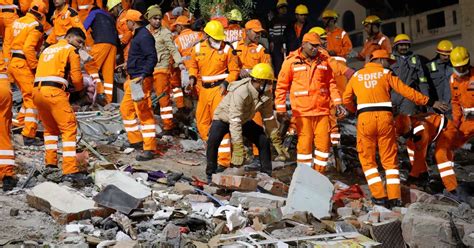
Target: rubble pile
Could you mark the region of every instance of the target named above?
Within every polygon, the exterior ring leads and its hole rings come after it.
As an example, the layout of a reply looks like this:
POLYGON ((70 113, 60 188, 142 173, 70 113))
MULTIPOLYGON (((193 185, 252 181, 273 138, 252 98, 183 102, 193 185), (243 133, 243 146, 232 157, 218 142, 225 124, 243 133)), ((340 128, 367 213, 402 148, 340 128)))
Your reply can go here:
POLYGON ((403 206, 390 209, 373 204, 364 178, 356 175, 347 159, 345 176, 336 176, 333 170, 324 175, 306 166, 297 167, 291 163, 274 162, 273 177, 254 171, 247 171, 242 168, 230 168, 213 176, 210 184, 204 181, 204 167, 203 142, 199 140, 188 140, 184 138, 162 137, 159 142, 163 152, 160 157, 151 161, 137 164, 133 159, 135 150, 122 148, 126 138, 120 128, 113 129, 120 120, 113 116, 117 109, 111 106, 109 111, 102 115, 86 114, 78 118, 87 121, 81 122, 82 148, 78 153, 94 179, 94 183, 81 188, 55 180, 55 173, 42 171, 40 166, 43 154, 42 149, 18 149, 16 155, 22 169, 19 186, 7 195, 1 195, 4 232, 0 234, 0 245, 7 247, 17 245, 28 247, 294 247, 299 246, 332 247, 451 247, 474 246, 474 213, 470 205, 439 195, 432 195, 418 189, 403 187, 403 206), (13 237, 22 219, 29 219, 28 225, 41 226, 40 231, 30 230, 13 237), (23 205, 8 203, 10 198, 17 201, 24 201, 23 205))

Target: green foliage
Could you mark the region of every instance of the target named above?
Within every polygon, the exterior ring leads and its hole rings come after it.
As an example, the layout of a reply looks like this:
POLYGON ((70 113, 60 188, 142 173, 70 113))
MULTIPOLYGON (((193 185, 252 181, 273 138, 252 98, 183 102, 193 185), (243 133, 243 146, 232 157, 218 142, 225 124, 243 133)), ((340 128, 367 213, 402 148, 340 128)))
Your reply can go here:
POLYGON ((235 8, 240 10, 242 14, 244 20, 248 20, 252 13, 255 8, 255 3, 251 0, 191 0, 189 10, 194 13, 198 10, 200 11, 202 17, 209 19, 215 16, 223 16, 231 10, 235 8))

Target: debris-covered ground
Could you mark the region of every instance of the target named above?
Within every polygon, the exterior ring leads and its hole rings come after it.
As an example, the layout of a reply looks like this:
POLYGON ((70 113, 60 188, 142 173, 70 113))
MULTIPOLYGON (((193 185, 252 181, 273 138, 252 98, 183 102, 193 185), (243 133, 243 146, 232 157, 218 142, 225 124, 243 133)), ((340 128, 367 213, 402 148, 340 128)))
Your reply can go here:
MULTIPOLYGON (((43 170, 43 152, 41 148, 23 147, 19 138, 15 136, 16 159, 20 181, 14 192, 0 193, 0 246, 11 247, 243 247, 403 247, 474 247, 474 201, 472 190, 474 182, 474 155, 464 149, 457 152, 456 169, 467 203, 460 203, 441 194, 442 186, 434 173, 429 184, 401 188, 404 207, 389 209, 371 204, 369 191, 358 164, 353 123, 349 121, 343 124, 343 143, 339 150, 339 159, 332 159, 333 165, 325 176, 307 167, 297 167, 292 163, 274 162, 273 177, 239 168, 230 168, 212 177, 212 185, 206 185, 204 170, 205 166, 204 143, 199 140, 191 140, 193 128, 184 127, 189 132, 178 137, 165 136, 160 138, 157 159, 138 163, 134 159, 137 152, 127 147, 126 138, 116 106, 111 105, 102 112, 78 112, 80 147, 77 160, 89 170, 94 179, 94 184, 80 188, 60 182, 60 171, 43 170)), ((406 158, 401 151, 401 165, 405 164, 406 158)))

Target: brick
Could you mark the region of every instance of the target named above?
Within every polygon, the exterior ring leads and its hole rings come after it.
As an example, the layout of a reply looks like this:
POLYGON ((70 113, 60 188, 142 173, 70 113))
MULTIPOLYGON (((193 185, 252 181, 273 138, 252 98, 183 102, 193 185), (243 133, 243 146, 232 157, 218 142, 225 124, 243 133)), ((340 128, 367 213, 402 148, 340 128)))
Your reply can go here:
POLYGON ((246 191, 256 191, 257 187, 257 183, 258 183, 256 179, 242 176, 230 175, 225 175, 218 173, 220 174, 213 174, 212 177, 212 182, 218 186, 218 187, 227 189, 231 190, 246 191))
POLYGON ((50 182, 45 182, 36 186, 27 192, 27 202, 29 206, 49 214, 60 224, 66 224, 72 221, 86 219, 88 219, 94 216, 98 216, 105 217, 111 214, 113 210, 95 206, 95 202, 92 200, 84 197, 76 190, 66 186, 60 185, 50 182))
POLYGON ((258 184, 258 188, 259 187, 268 192, 272 194, 277 196, 286 197, 288 194, 289 186, 283 183, 276 179, 269 177, 263 180, 259 180, 258 184))

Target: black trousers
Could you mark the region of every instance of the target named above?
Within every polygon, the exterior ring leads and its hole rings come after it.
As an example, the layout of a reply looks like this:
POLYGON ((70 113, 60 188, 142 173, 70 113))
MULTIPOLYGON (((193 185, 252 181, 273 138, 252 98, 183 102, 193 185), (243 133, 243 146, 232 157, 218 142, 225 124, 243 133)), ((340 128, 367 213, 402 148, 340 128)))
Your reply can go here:
MULTIPOLYGON (((259 158, 262 166, 261 171, 270 175, 272 171, 271 154, 270 145, 270 141, 266 135, 263 128, 252 120, 247 122, 242 125, 242 132, 243 136, 249 139, 252 143, 256 145, 259 151, 259 158)), ((220 144, 225 134, 229 133, 229 124, 219 120, 214 120, 211 125, 208 138, 206 155, 207 161, 206 173, 209 177, 215 172, 217 168, 218 150, 220 144)))

